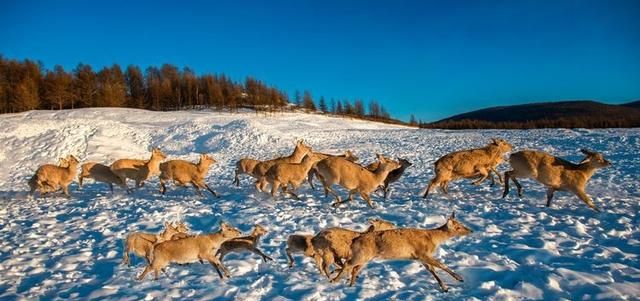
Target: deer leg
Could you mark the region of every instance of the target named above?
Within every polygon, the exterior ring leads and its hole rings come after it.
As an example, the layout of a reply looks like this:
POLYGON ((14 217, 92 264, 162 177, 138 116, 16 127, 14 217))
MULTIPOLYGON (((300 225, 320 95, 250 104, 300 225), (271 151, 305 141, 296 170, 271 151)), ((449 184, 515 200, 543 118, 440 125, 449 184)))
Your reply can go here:
POLYGON ((335 258, 333 252, 329 251, 330 252, 324 252, 323 255, 323 270, 325 275, 330 279, 330 275, 333 274, 330 272, 330 268, 331 264, 335 263, 335 258))
POLYGON ((214 256, 210 255, 208 255, 206 259, 216 270, 222 280, 225 277, 229 278, 229 272, 219 260, 219 259, 214 256))
POLYGON ((389 184, 385 183, 383 189, 384 193, 383 198, 386 200, 388 196, 389 192, 390 189, 389 184))
POLYGON ((516 177, 512 177, 511 179, 516 186, 518 195, 518 197, 522 198, 522 185, 517 181, 516 177))
POLYGON ((332 283, 338 282, 342 275, 348 271, 350 272, 353 268, 349 263, 346 263, 342 269, 340 271, 334 278, 329 281, 332 283))
MULTIPOLYGON (((271 192, 271 196, 274 198, 275 198, 277 191, 280 187, 280 182, 276 180, 274 180, 272 184, 271 192)), ((283 194, 286 190, 286 187, 284 186, 282 186, 283 194)))
POLYGON ((236 187, 239 187, 239 174, 237 169, 236 168, 235 173, 234 179, 232 183, 236 185, 236 187))
POLYGON ((214 191, 216 190, 211 189, 208 184, 204 183, 203 183, 205 188, 215 197, 217 198, 221 197, 214 191))
POLYGON ((201 191, 200 192, 200 187, 194 182, 192 182, 192 184, 198 195, 198 196, 203 197, 203 195, 201 191))
POLYGON ((449 181, 445 181, 441 183, 441 188, 444 194, 447 195, 448 193, 448 185, 449 181))
POLYGON ((315 172, 313 169, 309 171, 308 175, 307 180, 313 190, 315 190, 315 187, 313 183, 313 179, 315 172))
POLYGON ((376 207, 373 204, 371 199, 370 196, 363 192, 360 192, 360 196, 367 202, 370 208, 374 209, 376 207))
POLYGON ((498 178, 500 184, 504 184, 503 179, 499 172, 494 168, 496 167, 491 167, 490 171, 492 171, 498 178))
POLYGON ((81 175, 80 177, 79 175, 78 183, 80 188, 84 187, 83 186, 83 181, 84 177, 81 175))
POLYGON ((320 274, 324 275, 328 278, 329 278, 329 274, 324 270, 324 263, 323 256, 319 254, 316 252, 313 257, 320 274))
POLYGON ((121 263, 122 264, 126 264, 127 266, 131 266, 130 261, 129 254, 127 253, 129 253, 127 249, 125 249, 125 251, 123 255, 123 259, 121 263))
POLYGON ((300 200, 300 199, 297 194, 292 191, 288 189, 288 185, 284 185, 286 193, 290 195, 296 199, 296 200, 300 200))
POLYGON ((440 278, 436 273, 434 268, 430 265, 424 262, 423 261, 423 266, 429 271, 436 280, 438 283, 443 292, 448 292, 448 288, 446 285, 440 278))
MULTIPOLYGON (((255 247, 251 247, 249 250, 254 253, 262 257, 263 261, 265 262, 269 261, 273 261, 273 259, 272 258, 265 254, 259 249, 255 247)), ((222 258, 219 259, 222 260, 222 258)))
POLYGON ((426 257, 422 258, 425 262, 432 266, 438 267, 439 268, 451 275, 452 277, 461 282, 463 282, 463 278, 460 275, 456 273, 441 262, 434 258, 429 256, 424 256, 426 257))
POLYGON ((288 258, 289 264, 289 268, 291 268, 293 267, 295 262, 294 259, 291 254, 291 251, 287 246, 286 250, 285 248, 286 254, 288 258))
POLYGON ((164 195, 166 191, 166 187, 165 182, 163 179, 160 179, 160 192, 163 196, 164 195))
POLYGON ((63 192, 64 193, 66 197, 70 197, 68 189, 68 185, 64 185, 60 188, 62 188, 63 192))
POLYGON ((325 185, 325 189, 331 194, 335 197, 335 202, 331 205, 334 207, 336 207, 345 202, 343 201, 342 201, 340 197, 332 188, 327 185, 325 185))
POLYGON ((431 190, 434 185, 438 186, 436 182, 437 177, 430 181, 424 194, 423 193, 423 198, 427 199, 428 194, 431 190))
POLYGON ((549 207, 550 207, 552 199, 554 195, 555 189, 551 187, 548 187, 546 194, 547 195, 547 199, 546 206, 549 207))
POLYGON ((577 190, 573 192, 584 202, 591 208, 597 212, 601 212, 600 211, 593 203, 590 197, 582 190, 577 190))
POLYGON ((138 281, 140 281, 144 279, 148 273, 152 271, 151 265, 147 265, 144 270, 137 278, 138 281))
POLYGON ((509 180, 511 176, 512 171, 506 171, 504 174, 504 189, 503 193, 502 198, 505 198, 508 194, 510 189, 509 184, 509 180))
POLYGON ((473 182, 473 185, 477 185, 481 184, 484 180, 486 180, 489 175, 489 173, 486 169, 482 168, 483 169, 478 170, 478 172, 482 177, 479 179, 473 182))
POLYGON ((350 283, 349 285, 354 287, 355 281, 364 265, 356 265, 358 266, 354 266, 354 267, 351 271, 351 276, 350 283))

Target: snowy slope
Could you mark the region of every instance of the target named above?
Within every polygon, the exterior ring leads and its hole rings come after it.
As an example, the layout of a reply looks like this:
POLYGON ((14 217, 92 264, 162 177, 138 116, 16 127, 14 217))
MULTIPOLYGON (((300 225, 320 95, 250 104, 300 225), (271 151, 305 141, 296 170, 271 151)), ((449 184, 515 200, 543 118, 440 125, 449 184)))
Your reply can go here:
POLYGON ((183 299, 292 300, 318 300, 533 299, 639 299, 640 293, 640 238, 637 214, 640 208, 640 156, 640 130, 437 131, 412 129, 375 123, 293 113, 267 117, 251 114, 226 114, 206 112, 154 112, 126 109, 84 109, 58 112, 37 111, 0 116, 0 292, 0 299, 34 298, 183 299), (354 289, 342 284, 331 284, 319 274, 309 258, 289 270, 283 248, 289 233, 312 232, 335 225, 362 230, 367 219, 376 216, 396 222, 401 227, 438 227, 453 210, 475 233, 444 243, 436 256, 464 277, 465 283, 459 283, 441 272, 451 291, 443 294, 430 274, 417 262, 396 261, 371 263, 364 269, 354 289), (581 159, 578 149, 585 146, 602 152, 615 164, 596 173, 587 190, 603 213, 592 212, 573 195, 558 192, 553 207, 544 208, 544 187, 524 179, 525 197, 518 199, 514 193, 503 201, 500 187, 472 186, 469 181, 452 182, 449 197, 435 192, 427 202, 418 196, 432 175, 432 162, 449 151, 485 145, 491 136, 509 140, 516 150, 527 148, 542 149, 575 161, 581 159), (303 200, 274 199, 255 191, 250 180, 243 178, 241 187, 231 186, 234 162, 244 155, 262 159, 290 153, 296 138, 303 138, 316 150, 337 153, 350 148, 367 164, 377 152, 405 158, 414 163, 386 201, 374 196, 377 209, 369 209, 362 200, 334 210, 331 199, 305 185, 299 192, 303 200), (195 197, 194 191, 170 187, 167 196, 160 196, 156 179, 129 196, 117 188, 112 196, 104 184, 88 184, 81 190, 72 184, 72 198, 26 199, 27 180, 38 166, 71 153, 80 159, 107 162, 124 157, 147 158, 151 146, 159 146, 171 157, 196 161, 199 152, 212 153, 220 162, 212 167, 207 180, 223 196, 219 199, 195 197), (265 264, 252 254, 231 254, 224 260, 233 278, 222 282, 210 265, 171 266, 159 280, 134 281, 145 265, 136 257, 133 268, 120 265, 123 237, 130 231, 159 231, 163 220, 184 219, 195 232, 211 232, 224 219, 246 232, 257 222, 272 231, 262 239, 262 249, 277 260, 265 264))

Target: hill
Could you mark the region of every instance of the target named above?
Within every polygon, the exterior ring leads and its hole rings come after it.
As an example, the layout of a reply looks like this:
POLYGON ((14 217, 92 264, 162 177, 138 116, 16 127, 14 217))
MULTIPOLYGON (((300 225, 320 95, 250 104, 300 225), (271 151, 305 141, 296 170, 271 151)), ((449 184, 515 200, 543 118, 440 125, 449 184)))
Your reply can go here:
POLYGON ((422 125, 422 127, 431 128, 462 129, 467 128, 601 128, 640 127, 640 101, 619 105, 613 105, 592 101, 564 101, 560 102, 546 102, 518 105, 493 107, 456 115, 436 122, 422 125))
POLYGON ((638 100, 636 101, 631 102, 624 104, 623 104, 620 106, 630 107, 638 109, 640 109, 640 100, 638 100))
MULTIPOLYGON (((87 108, 57 111, 33 111, 0 115, 0 165, 0 282, 0 300, 29 299, 130 300, 157 299, 202 300, 477 300, 563 299, 576 301, 587 295, 616 300, 633 299, 640 290, 639 233, 637 214, 640 204, 637 151, 640 129, 495 131, 448 131, 426 130, 346 118, 336 118, 319 114, 287 113, 265 116, 254 112, 224 113, 209 110, 164 112, 119 108, 87 108), (581 146, 602 152, 615 163, 611 167, 597 171, 587 189, 602 212, 596 213, 571 194, 558 192, 551 208, 544 207, 545 187, 524 180, 525 194, 519 199, 514 193, 504 200, 496 200, 502 191, 501 185, 472 185, 470 181, 451 181, 448 195, 435 191, 427 201, 418 196, 433 175, 433 164, 441 155, 457 150, 481 146, 497 135, 511 142, 515 149, 533 148, 548 150, 575 163, 582 158, 578 150, 581 146), (400 227, 432 228, 441 226, 454 209, 458 218, 475 232, 444 243, 434 256, 465 278, 463 283, 437 271, 450 288, 448 293, 441 292, 435 279, 418 261, 373 261, 363 269, 353 289, 344 282, 330 283, 318 271, 313 259, 294 254, 296 264, 289 268, 285 251, 286 238, 293 233, 315 233, 325 228, 337 226, 362 231, 373 217, 391 221, 400 227), (295 141, 302 138, 317 151, 331 153, 353 150, 363 165, 372 162, 376 153, 405 158, 413 163, 398 182, 391 185, 392 192, 387 201, 373 193, 374 210, 359 197, 337 208, 330 206, 334 199, 304 183, 297 192, 301 200, 280 196, 276 199, 255 189, 254 180, 242 175, 238 187, 232 184, 237 159, 250 157, 262 160, 290 154, 295 141), (27 181, 39 165, 56 161, 60 157, 73 153, 82 162, 95 161, 108 164, 119 158, 147 158, 151 147, 159 146, 169 159, 197 160, 200 153, 212 154, 217 161, 205 176, 209 186, 220 194, 219 198, 197 196, 192 188, 181 188, 169 183, 166 195, 160 195, 157 175, 129 195, 117 186, 113 195, 106 184, 86 180, 82 188, 72 182, 70 198, 59 196, 27 198, 27 181), (260 239, 259 248, 275 260, 268 262, 249 252, 228 254, 223 260, 232 277, 221 282, 211 264, 170 265, 158 280, 135 281, 145 265, 142 258, 132 256, 132 266, 122 265, 123 240, 130 231, 159 232, 164 221, 183 220, 195 234, 216 231, 223 220, 248 233, 258 223, 270 231, 260 239)), ((344 199, 349 191, 333 186, 344 199)))

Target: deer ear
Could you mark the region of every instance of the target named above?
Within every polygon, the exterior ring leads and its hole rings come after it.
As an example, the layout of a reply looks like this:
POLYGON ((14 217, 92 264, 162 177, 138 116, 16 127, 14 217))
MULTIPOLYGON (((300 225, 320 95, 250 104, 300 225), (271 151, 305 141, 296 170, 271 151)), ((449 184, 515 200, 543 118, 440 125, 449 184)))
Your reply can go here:
POLYGON ((455 212, 454 210, 449 218, 449 220, 451 220, 455 219, 455 212))
POLYGON ((588 149, 584 148, 580 150, 582 153, 588 156, 592 156, 597 154, 597 153, 588 149))
POLYGON ((165 221, 164 223, 164 227, 167 228, 169 228, 170 224, 170 223, 165 221))

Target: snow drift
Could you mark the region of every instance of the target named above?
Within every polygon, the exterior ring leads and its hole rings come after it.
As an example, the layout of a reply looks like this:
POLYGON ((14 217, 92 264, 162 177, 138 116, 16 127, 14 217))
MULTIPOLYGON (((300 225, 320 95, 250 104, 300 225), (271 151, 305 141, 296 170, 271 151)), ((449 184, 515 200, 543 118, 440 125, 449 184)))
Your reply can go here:
POLYGON ((0 116, 0 239, 0 299, 34 298, 179 299, 298 300, 361 300, 488 299, 501 300, 524 299, 636 299, 640 293, 640 238, 637 214, 640 208, 640 156, 640 129, 595 130, 463 131, 420 130, 370 122, 294 113, 266 117, 252 113, 238 114, 203 112, 152 112, 137 110, 104 108, 52 112, 36 111, 0 116), (309 259, 289 270, 284 252, 287 235, 298 232, 315 232, 334 225, 363 230, 368 219, 378 217, 395 222, 399 227, 439 227, 453 210, 475 233, 443 244, 436 256, 465 278, 462 284, 441 273, 451 290, 442 294, 433 278, 418 262, 402 261, 369 263, 352 289, 344 283, 333 285, 320 275, 309 259), (492 137, 504 138, 514 145, 514 151, 529 148, 547 151, 575 162, 581 158, 578 148, 587 147, 603 153, 614 165, 596 173, 587 189, 602 213, 592 211, 571 194, 558 192, 551 208, 544 207, 545 187, 525 179, 523 198, 500 199, 502 187, 472 186, 469 181, 451 182, 449 197, 435 191, 426 202, 419 194, 433 175, 433 161, 451 151, 484 145, 492 137), (302 138, 316 150, 338 153, 351 148, 365 164, 372 161, 376 152, 405 158, 413 163, 399 182, 393 184, 389 200, 374 196, 377 208, 372 210, 361 200, 336 209, 329 206, 333 200, 304 185, 299 192, 302 200, 283 199, 276 201, 254 189, 251 181, 243 177, 240 188, 232 185, 235 160, 245 156, 263 159, 290 153, 297 138, 302 138), (109 194, 107 184, 88 182, 80 191, 75 183, 71 186, 72 197, 27 198, 27 180, 39 165, 55 161, 71 153, 80 159, 108 163, 123 157, 147 158, 152 146, 159 146, 169 157, 196 161, 200 152, 210 153, 219 161, 210 171, 206 181, 222 195, 220 199, 197 197, 193 189, 181 189, 171 185, 164 197, 159 194, 157 178, 129 196, 116 186, 116 194, 109 194), (266 263, 249 253, 227 255, 225 262, 233 278, 222 282, 210 265, 171 266, 158 281, 134 281, 145 265, 142 259, 133 258, 133 268, 121 265, 123 237, 130 231, 159 231, 163 221, 182 219, 196 232, 211 232, 224 219, 247 233, 257 222, 271 231, 262 239, 261 248, 276 261, 266 263))

